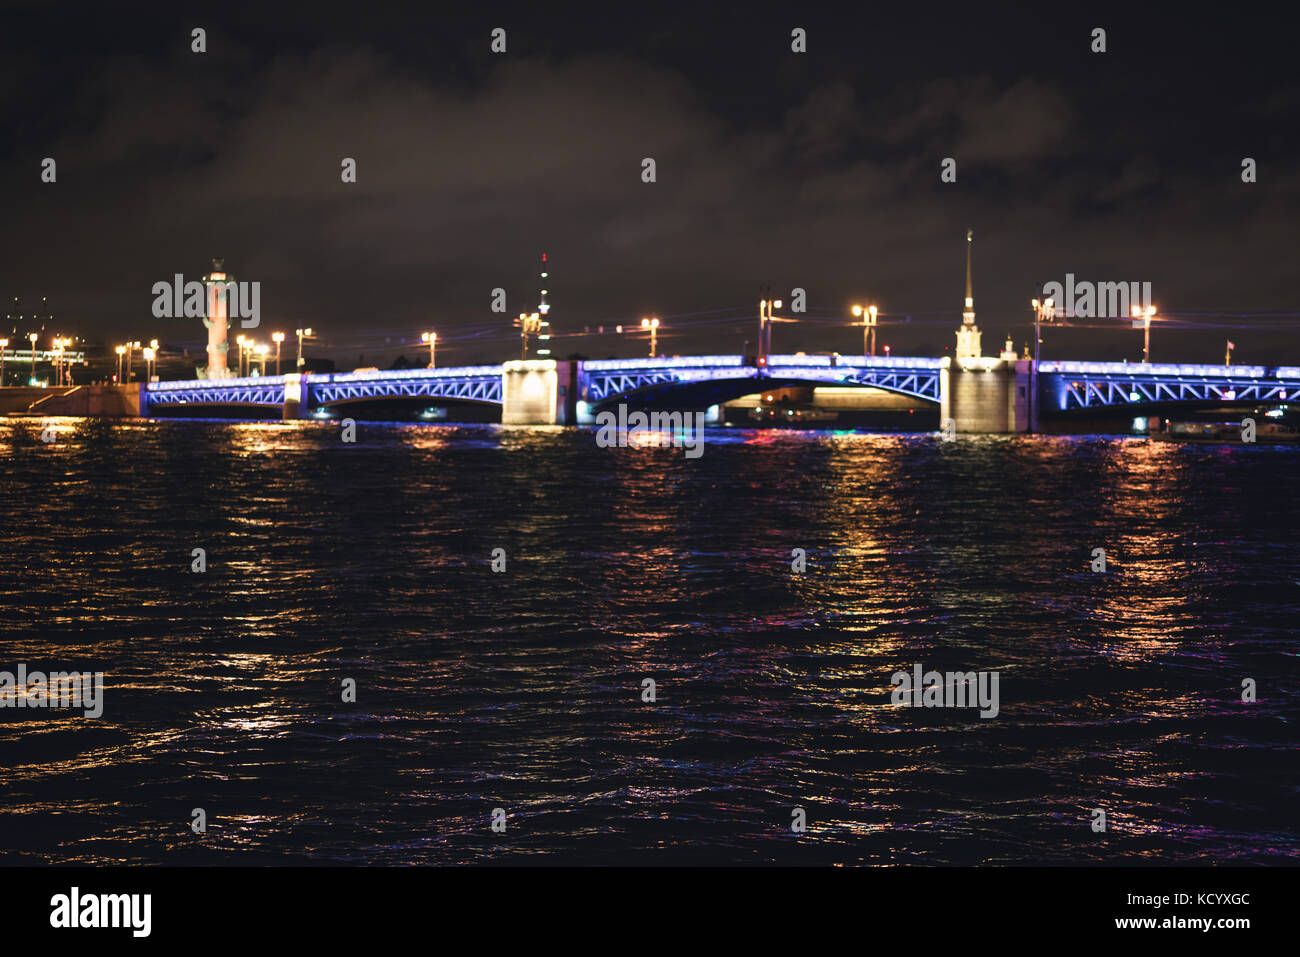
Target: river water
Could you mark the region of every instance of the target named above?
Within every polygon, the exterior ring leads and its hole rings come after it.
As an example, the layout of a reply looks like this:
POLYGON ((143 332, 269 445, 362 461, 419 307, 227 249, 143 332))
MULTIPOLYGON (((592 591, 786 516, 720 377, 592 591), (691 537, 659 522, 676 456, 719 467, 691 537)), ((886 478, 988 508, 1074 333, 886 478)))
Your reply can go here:
POLYGON ((672 448, 597 448, 593 430, 359 424, 355 444, 341 441, 338 423, 0 419, 0 667, 103 672, 103 715, 0 707, 0 859, 6 862, 319 863, 1281 863, 1297 853, 1300 568, 1299 449, 1159 444, 1135 437, 965 437, 711 430, 699 459, 672 448), (890 676, 915 667, 999 673, 999 712, 894 706, 890 676), (1242 702, 1242 680, 1254 680, 1258 701, 1242 702), (1106 549, 1106 572, 1091 570, 1095 548, 1106 549), (491 830, 493 809, 505 810, 505 833, 491 830), (206 833, 190 830, 195 809, 204 810, 206 833))

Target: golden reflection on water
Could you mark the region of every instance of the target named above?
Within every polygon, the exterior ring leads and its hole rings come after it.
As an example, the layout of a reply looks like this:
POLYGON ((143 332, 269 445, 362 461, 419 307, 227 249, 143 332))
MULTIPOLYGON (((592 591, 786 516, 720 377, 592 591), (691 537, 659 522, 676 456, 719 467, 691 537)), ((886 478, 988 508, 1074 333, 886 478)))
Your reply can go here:
MULTIPOLYGON (((151 855, 157 838, 139 812, 188 792, 190 779, 232 783, 227 844, 292 858, 304 849, 283 833, 301 793, 339 792, 359 816, 324 808, 312 821, 337 828, 348 855, 409 862, 429 852, 390 811, 403 801, 456 828, 467 799, 566 816, 538 828, 541 853, 567 854, 582 835, 643 836, 627 820, 669 820, 684 826, 645 842, 726 849, 719 822, 744 831, 733 846, 775 858, 772 802, 789 798, 817 806, 809 834, 877 863, 882 851, 848 844, 894 833, 954 841, 1000 841, 1003 859, 1040 860, 1060 850, 1033 835, 1015 845, 1053 805, 1113 795, 1116 806, 1141 808, 1130 834, 1194 837, 1153 801, 1203 801, 1197 756, 1182 753, 1220 730, 1205 722, 1218 647, 1192 634, 1199 601, 1197 535, 1223 534, 1214 514, 1195 522, 1188 453, 1139 441, 969 440, 947 447, 928 437, 759 433, 721 435, 694 461, 678 447, 592 450, 590 437, 570 430, 484 427, 457 438, 444 426, 357 428, 366 456, 341 449, 337 423, 158 424, 109 432, 113 446, 94 482, 72 474, 43 493, 95 522, 41 525, 4 583, 27 628, 5 650, 49 655, 30 625, 86 659, 120 663, 131 673, 106 677, 106 695, 131 693, 128 708, 99 723, 57 714, 36 725, 0 721, 0 743, 28 748, 5 768, 21 787, 22 811, 36 815, 97 813, 85 834, 123 836, 151 855), (907 660, 930 666, 933 651, 1003 672, 1003 715, 995 722, 893 708, 889 676, 907 660), (215 575, 200 584, 188 576, 191 528, 202 523, 215 575), (369 670, 360 709, 338 708, 337 675, 369 670), (510 545, 510 575, 491 578, 485 544, 510 545), (1085 556, 1104 545, 1114 575, 1091 578, 1085 556), (1096 509, 1070 483, 1095 467, 1096 509), (659 681, 658 703, 640 701, 641 678, 659 681), (807 571, 790 570, 792 548, 807 548, 807 571)), ((85 856, 85 844, 54 829, 39 855, 85 856)), ((1211 744, 1242 762, 1261 750, 1243 727, 1240 741, 1211 744)), ((449 858, 495 853, 488 843, 446 850, 449 858)), ((1280 787, 1259 798, 1276 820, 1280 787)))
POLYGON ((1095 543, 1106 550, 1107 574, 1123 576, 1123 588, 1100 598, 1095 613, 1107 623, 1113 656, 1125 662, 1150 661, 1175 650, 1181 642, 1186 596, 1180 581, 1186 568, 1172 553, 1171 530, 1181 526, 1180 513, 1186 506, 1175 491, 1185 480, 1178 447, 1172 443, 1132 440, 1118 442, 1116 454, 1108 461, 1108 494, 1101 518, 1117 534, 1113 541, 1095 543))

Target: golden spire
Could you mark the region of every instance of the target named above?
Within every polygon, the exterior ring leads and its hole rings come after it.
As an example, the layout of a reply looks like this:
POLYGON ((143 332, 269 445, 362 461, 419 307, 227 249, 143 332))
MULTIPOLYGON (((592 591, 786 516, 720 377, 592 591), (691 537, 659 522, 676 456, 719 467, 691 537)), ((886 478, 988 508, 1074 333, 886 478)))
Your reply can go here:
POLYGON ((967 235, 967 240, 968 244, 967 251, 966 276, 966 293, 965 291, 966 305, 969 307, 972 303, 971 257, 971 248, 973 240, 973 231, 968 228, 967 235))

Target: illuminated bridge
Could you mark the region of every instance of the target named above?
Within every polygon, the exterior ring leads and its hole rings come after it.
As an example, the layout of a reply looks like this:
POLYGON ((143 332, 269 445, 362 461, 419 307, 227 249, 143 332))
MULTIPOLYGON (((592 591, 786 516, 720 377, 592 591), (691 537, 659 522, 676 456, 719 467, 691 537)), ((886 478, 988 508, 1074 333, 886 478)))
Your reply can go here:
POLYGON ((870 386, 938 403, 941 399, 941 372, 946 360, 936 358, 854 357, 819 355, 776 355, 762 369, 740 356, 711 356, 652 359, 589 360, 582 363, 582 380, 585 385, 585 399, 594 406, 629 399, 666 398, 683 391, 680 387, 703 383, 728 384, 730 388, 694 389, 702 395, 728 399, 787 384, 825 384, 870 386))
POLYGON ((150 408, 210 406, 279 408, 294 400, 303 410, 380 399, 420 398, 465 401, 498 405, 502 403, 502 366, 476 366, 456 368, 298 375, 292 374, 281 377, 248 377, 219 380, 196 380, 152 383, 147 386, 147 401, 150 408))
MULTIPOLYGON (((626 402, 669 408, 706 408, 769 388, 803 384, 871 387, 935 403, 944 418, 953 417, 959 429, 973 431, 1020 431, 1028 426, 1030 360, 985 358, 957 362, 949 358, 776 355, 760 366, 752 357, 725 355, 605 360, 514 360, 498 366, 313 374, 153 383, 143 387, 141 413, 168 408, 249 408, 281 411, 284 417, 295 418, 319 409, 377 400, 420 399, 469 402, 502 407, 504 422, 570 424, 587 421, 600 409, 626 402)), ((1229 366, 1056 361, 1039 363, 1038 391, 1041 409, 1061 412, 1130 406, 1145 412, 1153 406, 1192 407, 1235 403, 1300 401, 1300 367, 1229 366)))
POLYGON ((1216 404, 1231 403, 1300 401, 1300 367, 1151 364, 1055 361, 1039 363, 1040 393, 1060 411, 1108 406, 1181 403, 1216 404))

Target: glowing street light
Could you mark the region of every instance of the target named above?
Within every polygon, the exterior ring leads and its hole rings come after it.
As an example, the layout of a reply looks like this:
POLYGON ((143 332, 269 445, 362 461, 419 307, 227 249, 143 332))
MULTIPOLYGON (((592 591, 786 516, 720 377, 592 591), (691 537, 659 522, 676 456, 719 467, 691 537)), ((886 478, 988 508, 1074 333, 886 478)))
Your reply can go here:
POLYGON ((0 387, 3 387, 4 365, 4 360, 5 352, 9 344, 8 338, 0 338, 0 387))
POLYGON ((252 346, 250 354, 250 374, 252 374, 251 363, 252 360, 251 355, 255 353, 260 361, 259 374, 265 376, 265 370, 266 358, 270 350, 268 344, 262 343, 252 346))
POLYGON ((856 317, 863 316, 864 338, 864 357, 874 356, 876 321, 878 311, 875 305, 864 307, 855 304, 852 308, 852 314, 856 317), (870 333, 870 348, 868 348, 868 333, 870 333))
POLYGON ((276 352, 276 370, 277 378, 281 373, 281 345, 285 338, 284 332, 276 332, 272 334, 272 339, 275 344, 276 352))
POLYGON ((153 382, 153 365, 157 351, 152 347, 147 346, 142 349, 142 354, 146 364, 146 373, 145 378, 146 382, 153 382))
POLYGON ((36 343, 39 337, 37 333, 34 332, 29 334, 28 338, 31 345, 31 363, 32 367, 31 378, 31 384, 36 384, 36 343))
POLYGON ((298 354, 296 366, 299 371, 304 367, 304 361, 302 351, 304 339, 311 339, 313 336, 313 330, 309 327, 304 328, 300 328, 296 330, 298 354))
POLYGON ((781 308, 782 300, 772 300, 762 299, 759 304, 759 365, 766 365, 766 356, 770 355, 771 341, 772 310, 781 308))
POLYGON ((141 341, 131 341, 126 344, 126 370, 127 378, 130 379, 132 375, 133 357, 134 351, 141 348, 141 341))
POLYGON ((1131 311, 1134 319, 1142 319, 1144 331, 1144 343, 1143 364, 1149 363, 1149 338, 1151 318, 1157 312, 1155 305, 1148 305, 1145 310, 1134 304, 1131 311))
POLYGON ((428 367, 430 369, 435 368, 436 352, 435 354, 437 337, 435 331, 430 331, 421 334, 421 341, 428 343, 430 350, 430 359, 428 367))
POLYGON ((660 324, 660 320, 657 317, 641 318, 641 328, 649 331, 650 335, 650 358, 656 357, 657 330, 660 324))
POLYGON ((55 336, 52 341, 52 350, 55 354, 55 384, 61 386, 65 384, 71 384, 69 364, 65 360, 65 347, 71 345, 72 339, 59 336, 55 336))
POLYGON ((123 380, 123 358, 127 348, 123 345, 119 345, 115 347, 115 351, 118 358, 118 368, 117 381, 122 384, 123 380))
POLYGON ((521 334, 521 359, 527 360, 528 337, 532 333, 540 332, 542 322, 540 313, 535 312, 530 314, 520 313, 514 324, 520 328, 521 334))
POLYGON ((1031 306, 1034 311, 1035 323, 1035 344, 1033 364, 1030 379, 1029 416, 1029 431, 1035 434, 1038 430, 1038 402, 1037 379, 1041 340, 1041 332, 1040 325, 1043 320, 1052 321, 1054 317, 1054 301, 1051 297, 1041 301, 1034 297, 1031 301, 1031 306))

